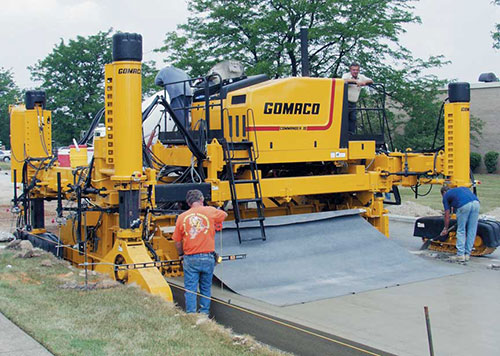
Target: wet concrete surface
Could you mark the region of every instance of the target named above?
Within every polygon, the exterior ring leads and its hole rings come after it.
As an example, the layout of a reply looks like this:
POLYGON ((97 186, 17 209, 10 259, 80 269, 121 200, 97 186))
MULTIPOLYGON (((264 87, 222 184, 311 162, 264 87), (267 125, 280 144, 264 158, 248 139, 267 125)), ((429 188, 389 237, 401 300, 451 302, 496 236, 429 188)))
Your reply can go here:
MULTIPOLYGON (((456 264, 465 272, 461 274, 351 295, 284 307, 277 307, 215 288, 213 292, 214 296, 238 305, 245 307, 318 330, 398 355, 428 355, 429 351, 424 314, 424 305, 429 307, 435 355, 500 355, 500 271, 488 268, 493 264, 500 264, 500 252, 496 251, 492 255, 485 257, 473 257, 468 264, 456 264)), ((421 240, 412 236, 413 224, 409 222, 391 221, 390 228, 390 236, 396 243, 429 262, 429 268, 441 264, 449 264, 445 255, 429 251, 420 252, 421 240)))

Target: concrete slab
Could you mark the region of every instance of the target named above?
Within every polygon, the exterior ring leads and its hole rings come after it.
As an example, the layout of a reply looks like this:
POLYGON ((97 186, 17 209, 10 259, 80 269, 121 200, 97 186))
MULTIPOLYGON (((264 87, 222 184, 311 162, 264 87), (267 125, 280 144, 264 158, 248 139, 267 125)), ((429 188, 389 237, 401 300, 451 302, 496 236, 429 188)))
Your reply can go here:
POLYGON ((0 355, 19 356, 51 356, 52 354, 30 336, 7 318, 0 312, 0 355))
MULTIPOLYGON (((463 274, 451 276, 356 294, 295 305, 279 307, 245 297, 214 287, 213 295, 232 304, 244 307, 336 336, 361 343, 391 353, 401 355, 429 355, 423 306, 429 306, 433 336, 435 355, 498 355, 500 351, 500 291, 500 271, 487 269, 491 263, 499 260, 499 251, 487 257, 474 258, 466 265, 455 265, 464 270, 463 274)), ((421 240, 412 236, 413 224, 403 221, 391 222, 391 239, 411 252, 428 261, 430 266, 449 265, 447 261, 436 257, 436 253, 429 251, 422 253, 418 250, 421 245, 421 240)))
MULTIPOLYGON (((237 229, 224 228, 223 233, 223 251, 219 241, 222 234, 218 234, 215 243, 218 254, 247 254, 246 258, 229 263, 215 270, 215 276, 222 281, 234 292, 278 306, 282 306, 296 304, 357 293, 460 273, 464 272, 450 264, 435 264, 431 269, 428 262, 407 252, 407 250, 384 236, 355 211, 354 215, 338 216, 337 212, 270 217, 266 219, 266 229, 267 241, 238 242, 237 229)), ((242 236, 260 236, 260 228, 242 228, 242 236)))

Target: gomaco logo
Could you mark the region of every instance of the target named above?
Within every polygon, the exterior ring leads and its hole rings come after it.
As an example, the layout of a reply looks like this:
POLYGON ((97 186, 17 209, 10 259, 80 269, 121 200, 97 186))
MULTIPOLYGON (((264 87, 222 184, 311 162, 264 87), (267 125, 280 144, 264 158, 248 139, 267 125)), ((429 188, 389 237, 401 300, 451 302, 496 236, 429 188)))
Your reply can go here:
POLYGON ((118 74, 141 74, 141 69, 122 68, 121 68, 118 70, 118 74))
POLYGON ((280 115, 278 114, 297 115, 319 115, 320 105, 319 103, 283 103, 278 102, 276 103, 270 102, 266 102, 264 106, 264 114, 273 114, 280 115))

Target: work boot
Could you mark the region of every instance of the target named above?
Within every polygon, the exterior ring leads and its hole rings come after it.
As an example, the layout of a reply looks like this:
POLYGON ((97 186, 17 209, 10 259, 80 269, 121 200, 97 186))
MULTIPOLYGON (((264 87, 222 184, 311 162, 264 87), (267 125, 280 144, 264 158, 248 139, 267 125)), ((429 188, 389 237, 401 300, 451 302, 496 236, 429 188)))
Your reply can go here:
POLYGON ((450 262, 466 262, 466 257, 463 255, 454 255, 456 256, 451 256, 449 259, 450 262))
POLYGON ((197 325, 203 324, 210 321, 209 315, 202 313, 197 313, 197 317, 196 324, 197 325))
POLYGON ((465 256, 465 260, 466 262, 470 260, 470 255, 466 255, 468 254, 464 255, 465 256))

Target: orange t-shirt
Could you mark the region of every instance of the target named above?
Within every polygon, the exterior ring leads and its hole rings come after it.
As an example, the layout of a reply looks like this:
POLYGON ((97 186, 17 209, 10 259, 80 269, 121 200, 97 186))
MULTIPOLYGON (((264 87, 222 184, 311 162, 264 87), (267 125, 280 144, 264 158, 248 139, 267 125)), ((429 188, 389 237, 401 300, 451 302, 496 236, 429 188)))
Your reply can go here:
POLYGON ((183 249, 185 254, 188 255, 213 252, 215 249, 215 244, 214 240, 215 234, 215 224, 221 224, 227 216, 227 213, 210 206, 198 206, 190 209, 180 215, 177 219, 176 226, 173 236, 174 241, 179 242, 183 241, 183 249))

